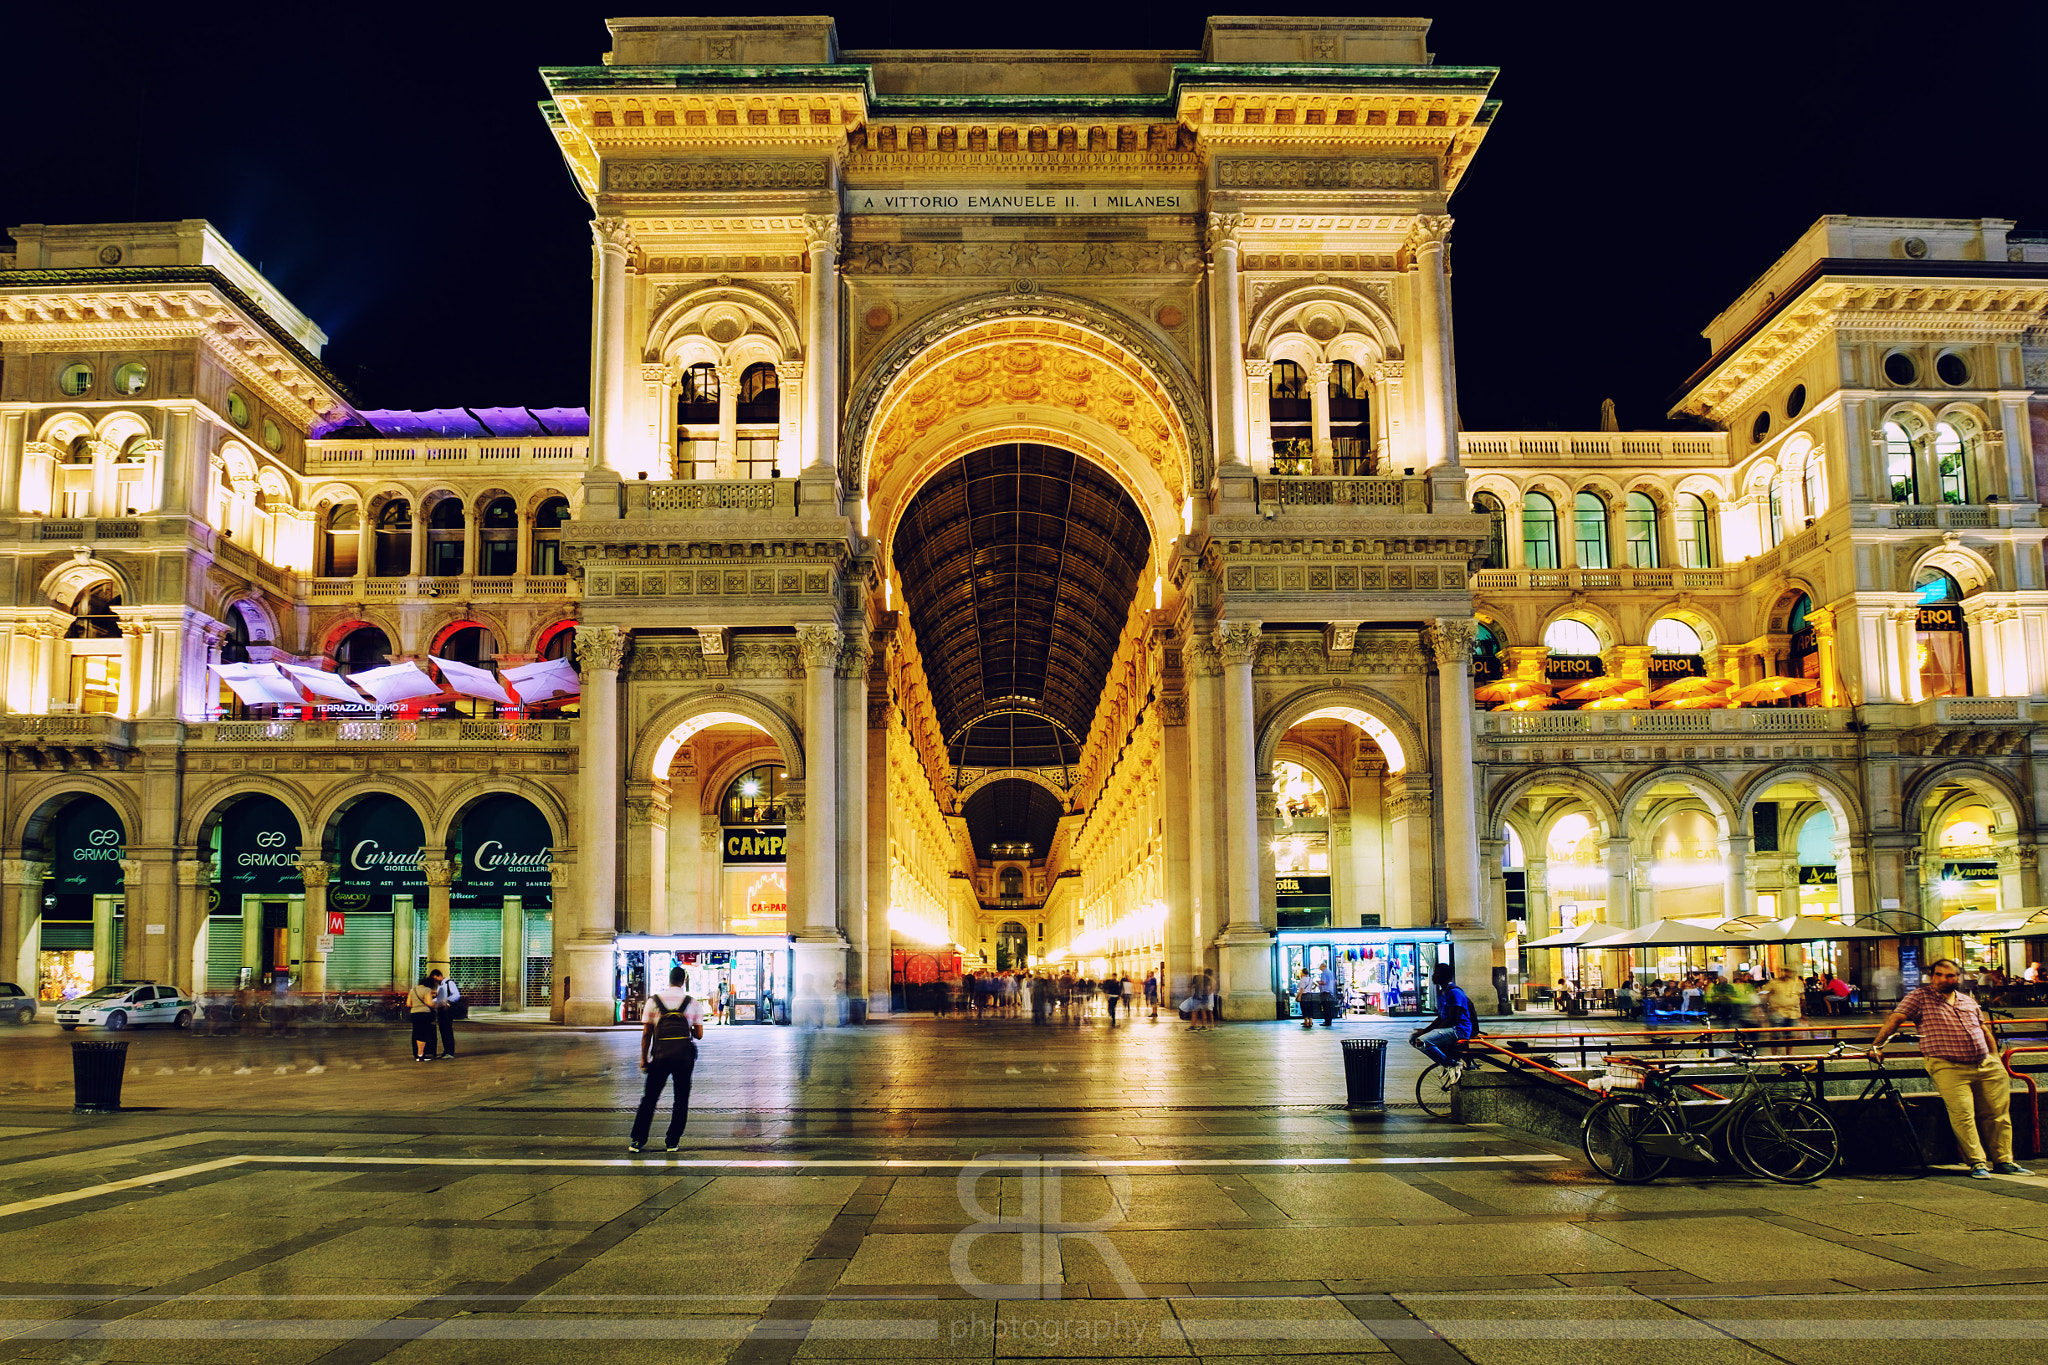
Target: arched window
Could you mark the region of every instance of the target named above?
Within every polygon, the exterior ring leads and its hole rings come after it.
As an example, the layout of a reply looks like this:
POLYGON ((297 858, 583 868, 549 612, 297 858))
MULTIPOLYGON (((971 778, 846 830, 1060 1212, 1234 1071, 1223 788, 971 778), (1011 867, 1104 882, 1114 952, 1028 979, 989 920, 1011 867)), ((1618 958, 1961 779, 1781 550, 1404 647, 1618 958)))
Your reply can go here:
POLYGON ((1781 475, 1772 477, 1767 490, 1767 522, 1768 544, 1776 547, 1783 539, 1783 480, 1781 475))
POLYGON ((404 577, 410 573, 413 532, 413 518, 410 503, 404 500, 395 500, 385 504, 378 513, 375 529, 374 577, 404 577))
POLYGON ((1354 362, 1340 360, 1333 363, 1329 385, 1329 416, 1335 471, 1339 476, 1361 476, 1373 474, 1376 464, 1372 443, 1369 383, 1354 362))
POLYGON ((1558 529, 1555 505, 1549 497, 1541 492, 1532 491, 1525 494, 1523 512, 1523 567, 1533 569, 1554 569, 1558 567, 1558 529))
POLYGON ((720 431, 720 386, 716 368, 708 362, 701 362, 687 368, 682 374, 677 389, 674 478, 717 478, 717 450, 720 431))
POLYGON ((1942 421, 1935 426, 1934 445, 1942 502, 1950 504, 1964 504, 1972 501, 1966 447, 1963 439, 1951 423, 1942 421))
POLYGON ((1491 493, 1481 492, 1474 498, 1473 512, 1489 516, 1491 525, 1490 536, 1484 568, 1499 569, 1507 567, 1505 557, 1506 513, 1501 500, 1491 493))
POLYGON ((1579 568, 1609 568, 1607 537, 1607 507, 1599 496, 1591 492, 1579 492, 1574 499, 1574 537, 1576 561, 1579 568))
POLYGON ((68 702, 81 713, 112 714, 118 710, 123 668, 120 621, 116 610, 123 604, 117 586, 109 581, 90 586, 79 593, 72 606, 74 621, 65 634, 71 642, 68 702))
POLYGON ((354 577, 358 570, 361 541, 361 518, 359 508, 352 504, 332 507, 327 514, 321 549, 320 575, 326 577, 354 577))
POLYGON ((1683 656, 1698 655, 1703 652, 1702 640, 1694 629, 1682 621, 1666 616, 1653 623, 1645 639, 1655 655, 1683 656))
POLYGON ((1306 474, 1312 472, 1312 401, 1305 373, 1298 363, 1286 360, 1274 361, 1269 378, 1269 414, 1275 474, 1306 474))
MULTIPOLYGON (((495 661, 499 648, 493 632, 481 626, 466 626, 451 633, 432 651, 434 655, 458 663, 489 669, 495 661)), ((444 696, 437 704, 430 700, 429 705, 438 705, 443 715, 455 715, 473 718, 488 718, 495 713, 497 703, 490 699, 458 694, 444 696)))
POLYGON ((1635 491, 1626 495, 1624 517, 1629 566, 1633 568, 1660 568, 1656 505, 1646 493, 1635 491))
POLYGON ((1961 589, 1953 577, 1936 567, 1923 567, 1915 577, 1914 592, 1918 604, 1915 637, 1917 669, 1923 698, 1970 695, 1969 661, 1961 589))
POLYGON ((1803 498, 1806 516, 1810 519, 1817 519, 1826 512, 1829 504, 1829 492, 1827 483, 1825 453, 1817 448, 1809 452, 1804 464, 1803 498))
POLYGON ((1682 493, 1677 496, 1675 508, 1676 536, 1681 568, 1709 568, 1715 564, 1710 514, 1704 499, 1696 494, 1682 493))
POLYGON ((465 519, 464 509, 460 500, 454 497, 446 497, 434 504, 429 516, 427 573, 436 577, 459 577, 463 571, 465 519))
POLYGON ((481 519, 478 574, 485 577, 509 577, 516 573, 518 522, 517 505, 511 497, 495 498, 484 506, 481 519))
POLYGON ((751 365, 741 375, 736 414, 739 425, 775 425, 779 423, 779 377, 774 365, 763 362, 751 365))
POLYGON ((116 585, 110 581, 88 587, 77 595, 72 606, 73 621, 66 631, 65 638, 75 640, 117 640, 121 638, 120 622, 115 609, 122 605, 122 598, 116 585))
POLYGON ((528 573, 536 577, 557 577, 563 575, 560 528, 568 518, 569 506, 566 497, 552 497, 543 501, 535 512, 532 554, 528 573))
POLYGON ((786 823, 786 805, 784 791, 786 772, 780 765, 771 763, 757 766, 739 775, 728 786, 721 808, 721 822, 726 825, 781 825, 786 823))
POLYGON ((389 662, 390 642, 384 632, 376 627, 362 626, 352 631, 337 644, 334 653, 338 673, 346 675, 386 666, 389 662))
POLYGON ((1553 655, 1589 656, 1601 654, 1601 643, 1595 631, 1584 622, 1569 618, 1560 618, 1547 627, 1543 636, 1543 642, 1553 655))
POLYGON ((574 663, 576 630, 572 627, 558 631, 548 638, 541 651, 540 657, 545 660, 565 660, 574 663))
POLYGON ((1003 869, 999 876, 999 884, 998 893, 1000 898, 1006 901, 1020 901, 1022 897, 1023 875, 1021 869, 1012 867, 1003 869))
POLYGON ((1896 503, 1917 503, 1919 499, 1914 444, 1904 427, 1896 422, 1886 422, 1883 427, 1884 450, 1892 501, 1896 503))
POLYGON ((252 637, 243 607, 239 604, 228 609, 225 622, 228 632, 227 637, 222 643, 219 662, 223 664, 244 663, 249 661, 249 647, 252 637))

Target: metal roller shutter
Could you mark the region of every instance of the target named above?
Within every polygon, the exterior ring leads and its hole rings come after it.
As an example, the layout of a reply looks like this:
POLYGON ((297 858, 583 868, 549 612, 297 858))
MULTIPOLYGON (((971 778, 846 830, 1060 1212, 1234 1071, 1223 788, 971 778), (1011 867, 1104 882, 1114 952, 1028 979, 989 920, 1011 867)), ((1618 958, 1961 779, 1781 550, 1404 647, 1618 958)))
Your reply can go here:
POLYGON ((345 932, 336 938, 327 965, 327 979, 330 989, 352 990, 387 989, 391 986, 394 940, 394 916, 389 913, 348 913, 345 918, 345 932))
POLYGON ((236 986, 242 962, 244 922, 240 917, 210 917, 207 923, 207 942, 205 966, 205 983, 208 990, 216 991, 231 990, 236 986))
POLYGON ((451 910, 449 952, 451 958, 499 957, 502 952, 502 912, 496 908, 458 908, 451 910))
POLYGON ((549 1006, 552 1002, 552 960, 553 938, 552 911, 539 909, 530 909, 525 912, 526 923, 525 1004, 529 1006, 549 1006))
POLYGON ((110 983, 119 983, 126 979, 123 974, 125 927, 125 916, 115 916, 112 922, 112 966, 105 980, 110 983))
POLYGON ((68 921, 43 921, 40 931, 40 947, 42 951, 90 950, 93 945, 92 923, 88 922, 68 921))

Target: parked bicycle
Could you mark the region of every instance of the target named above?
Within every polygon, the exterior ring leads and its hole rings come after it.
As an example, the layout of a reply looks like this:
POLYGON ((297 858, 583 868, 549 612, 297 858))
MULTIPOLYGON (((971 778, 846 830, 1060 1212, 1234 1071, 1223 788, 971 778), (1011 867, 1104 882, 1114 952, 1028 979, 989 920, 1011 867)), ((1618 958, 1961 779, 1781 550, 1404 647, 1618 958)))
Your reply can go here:
MULTIPOLYGON (((1611 1058, 1605 1083, 1609 1093, 1589 1110, 1583 1123, 1583 1146, 1590 1163, 1616 1183, 1639 1184, 1653 1180, 1678 1158, 1718 1166, 1717 1138, 1736 1165, 1756 1176, 1788 1184, 1808 1184, 1833 1170, 1841 1156, 1840 1136, 1826 1112, 1811 1100, 1770 1091, 1758 1074, 1762 1065, 1751 1049, 1743 1048, 1729 1058, 1742 1067, 1742 1094, 1712 1108, 1682 1103, 1681 1089, 1713 1093, 1682 1079, 1683 1064, 1611 1058)), ((1775 1066, 1781 1078, 1802 1079, 1808 1068, 1780 1059, 1775 1066)))
POLYGON ((1903 1147, 1917 1173, 1924 1176, 1929 1170, 1916 1127, 1882 1053, 1872 1053, 1865 1047, 1839 1042, 1825 1056, 1826 1060, 1867 1059, 1874 1069, 1861 1090, 1844 1101, 1851 1129, 1868 1134, 1879 1124, 1891 1124, 1899 1147, 1903 1147))

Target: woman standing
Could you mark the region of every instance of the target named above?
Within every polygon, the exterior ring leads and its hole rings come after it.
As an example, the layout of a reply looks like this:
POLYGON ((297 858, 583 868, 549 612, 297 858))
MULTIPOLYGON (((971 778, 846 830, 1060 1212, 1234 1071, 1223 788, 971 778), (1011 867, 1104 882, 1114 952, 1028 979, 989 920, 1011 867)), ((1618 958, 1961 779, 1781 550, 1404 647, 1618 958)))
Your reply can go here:
POLYGON ((409 990, 405 1006, 411 1025, 416 1062, 434 1061, 434 1054, 428 1050, 436 1045, 435 1001, 433 985, 428 977, 423 977, 409 990))

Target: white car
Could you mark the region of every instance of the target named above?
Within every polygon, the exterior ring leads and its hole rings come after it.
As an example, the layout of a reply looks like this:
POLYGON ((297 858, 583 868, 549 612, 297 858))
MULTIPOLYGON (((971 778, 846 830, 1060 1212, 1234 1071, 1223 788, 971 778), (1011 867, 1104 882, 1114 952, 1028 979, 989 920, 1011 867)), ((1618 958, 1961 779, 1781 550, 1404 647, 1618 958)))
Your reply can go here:
POLYGON ((124 983, 100 988, 84 996, 62 1002, 57 1006, 56 1018, 60 1028, 69 1031, 84 1025, 119 1030, 132 1026, 164 1024, 183 1029, 190 1026, 197 1009, 191 997, 174 987, 149 984, 124 983))

